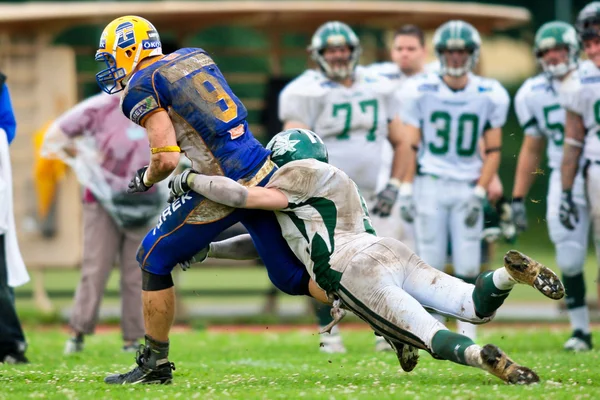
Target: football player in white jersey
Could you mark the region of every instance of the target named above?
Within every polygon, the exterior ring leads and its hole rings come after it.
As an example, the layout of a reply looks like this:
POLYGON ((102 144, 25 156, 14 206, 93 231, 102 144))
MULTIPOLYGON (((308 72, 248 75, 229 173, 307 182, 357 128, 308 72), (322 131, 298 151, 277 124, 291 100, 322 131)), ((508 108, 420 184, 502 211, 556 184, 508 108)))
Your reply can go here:
MULTIPOLYGON (((402 161, 407 171, 400 189, 400 205, 402 217, 409 221, 414 219, 418 254, 430 265, 440 270, 444 269, 449 238, 452 248, 452 260, 455 276, 472 284, 479 273, 481 262, 481 241, 483 229, 483 205, 489 184, 497 172, 500 161, 502 127, 505 123, 509 104, 509 95, 498 81, 474 75, 471 71, 478 59, 481 40, 477 29, 463 21, 449 21, 438 28, 434 36, 434 45, 441 67, 440 74, 423 74, 405 81, 401 95, 400 118, 404 125, 402 161), (483 161, 479 149, 480 138, 483 142, 485 156, 483 161)), ((475 328, 459 322, 458 330, 475 338, 475 328)))
POLYGON ((591 349, 590 320, 585 298, 584 265, 588 246, 589 218, 585 196, 583 177, 580 171, 577 175, 572 190, 573 201, 577 204, 580 219, 573 229, 568 229, 560 223, 559 210, 561 199, 561 177, 560 170, 564 140, 565 112, 559 101, 560 88, 571 72, 577 68, 579 48, 576 32, 572 26, 564 22, 555 21, 544 24, 535 35, 534 52, 543 72, 525 81, 516 95, 514 106, 520 124, 525 134, 517 165, 513 193, 513 216, 519 231, 527 230, 526 204, 525 199, 534 179, 545 147, 551 172, 547 197, 546 220, 551 240, 554 244, 556 263, 562 273, 562 277, 567 293, 566 299, 567 309, 573 332, 572 337, 565 343, 564 348, 573 351, 585 351, 591 349))
MULTIPOLYGON (((315 133, 304 129, 292 129, 277 134, 268 144, 272 159, 279 167, 265 187, 246 187, 227 177, 199 175, 189 170, 176 177, 172 183, 172 196, 179 197, 191 189, 211 200, 232 207, 274 210, 284 237, 295 254, 304 264, 312 278, 341 308, 352 311, 392 344, 405 371, 411 371, 418 362, 418 349, 426 350, 436 358, 483 369, 510 383, 528 384, 538 382, 539 378, 531 369, 516 364, 494 345, 479 346, 466 336, 450 331, 427 312, 426 307, 473 323, 484 323, 491 320, 516 282, 534 287, 552 300, 564 297, 564 289, 558 277, 549 269, 516 251, 509 251, 504 258, 504 267, 479 274, 476 285, 466 283, 429 266, 405 245, 395 239, 378 237, 373 230, 366 205, 355 184, 343 171, 328 164, 327 148, 315 133)), ((211 244, 207 255, 223 257, 258 257, 251 244, 249 234, 229 240, 211 244)))
MULTIPOLYGON (((389 141, 394 148, 399 148, 399 123, 390 114, 393 86, 388 79, 356 67, 361 49, 358 37, 348 25, 336 21, 323 24, 313 35, 309 49, 319 69, 309 69, 287 85, 279 96, 279 116, 284 125, 284 129, 303 128, 319 131, 329 150, 331 163, 346 172, 357 184, 367 202, 369 209, 376 207, 381 215, 374 216, 373 224, 379 234, 399 238, 398 223, 385 223, 396 200, 400 181, 400 172, 396 170, 391 178, 389 169, 385 189, 378 192, 378 180, 382 164, 381 156, 385 142, 389 141)), ((329 335, 321 336, 320 350, 326 352, 346 352, 337 328, 329 335)), ((320 326, 324 326, 331 322, 329 308, 315 304, 320 326)), ((389 349, 385 341, 378 339, 377 350, 389 349)))
MULTIPOLYGON (((561 103, 566 110, 564 153, 561 166, 562 194, 560 209, 560 220, 567 229, 574 230, 582 223, 581 211, 575 200, 576 178, 582 156, 584 164, 583 172, 597 258, 600 266, 600 2, 596 1, 589 4, 579 12, 576 24, 578 36, 588 60, 580 62, 576 71, 572 73, 562 86, 560 94, 561 103)), ((600 303, 600 279, 597 285, 600 303)))

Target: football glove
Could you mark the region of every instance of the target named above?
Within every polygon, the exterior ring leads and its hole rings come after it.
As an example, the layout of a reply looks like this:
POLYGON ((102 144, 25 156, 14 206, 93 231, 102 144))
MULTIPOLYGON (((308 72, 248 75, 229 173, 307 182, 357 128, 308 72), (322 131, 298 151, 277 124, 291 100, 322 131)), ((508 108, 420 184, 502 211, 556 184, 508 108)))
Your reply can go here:
POLYGON ((496 207, 499 215, 499 224, 501 232, 505 242, 513 244, 516 241, 517 227, 515 223, 515 219, 513 209, 509 203, 502 197, 498 202, 496 207))
POLYGON ((511 207, 514 223, 519 233, 527 230, 528 226, 525 204, 522 198, 514 198, 511 207))
POLYGON ((465 223, 467 227, 473 227, 477 222, 483 210, 484 201, 486 197, 486 193, 484 188, 480 186, 476 186, 473 191, 466 203, 465 206, 467 210, 465 219, 465 223))
POLYGON ((413 223, 416 216, 416 209, 413 195, 412 190, 412 183, 403 183, 400 187, 399 194, 399 198, 400 210, 401 218, 408 223, 413 223))
POLYGON ((188 179, 191 173, 197 173, 192 169, 186 169, 181 173, 173 177, 169 182, 170 193, 169 195, 168 202, 171 203, 177 198, 190 191, 191 189, 188 183, 188 179))
POLYGON ((393 207, 397 199, 399 190, 400 182, 396 179, 390 179, 384 190, 383 190, 376 195, 376 203, 374 207, 370 212, 374 215, 379 215, 382 217, 386 217, 390 215, 392 207, 393 207))
POLYGON ((192 264, 204 262, 208 256, 209 251, 210 249, 210 245, 201 250, 195 255, 190 259, 179 263, 179 265, 183 271, 187 271, 191 266, 192 264))
POLYGON ((134 193, 145 192, 149 190, 153 186, 152 184, 148 186, 144 183, 144 176, 149 166, 144 166, 136 171, 135 175, 129 183, 127 191, 129 193, 134 193))
POLYGON ((564 227, 570 230, 574 230, 576 225, 579 221, 579 217, 577 207, 573 201, 572 196, 571 190, 563 190, 561 197, 559 212, 559 217, 560 221, 564 227))

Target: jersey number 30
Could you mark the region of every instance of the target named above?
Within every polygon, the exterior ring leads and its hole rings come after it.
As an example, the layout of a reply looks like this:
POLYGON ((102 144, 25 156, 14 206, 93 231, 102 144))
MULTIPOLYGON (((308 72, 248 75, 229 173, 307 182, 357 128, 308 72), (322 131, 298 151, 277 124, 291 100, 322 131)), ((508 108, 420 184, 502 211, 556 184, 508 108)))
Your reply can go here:
MULTIPOLYGON (((479 128, 479 117, 475 114, 464 113, 458 117, 458 132, 456 148, 458 156, 467 157, 473 156, 476 150, 478 136, 477 132, 479 128), (470 132, 467 132, 467 127, 469 127, 470 132), (464 137, 470 135, 466 138, 464 137)), ((436 139, 441 139, 429 143, 429 151, 434 154, 440 155, 445 154, 450 150, 450 142, 452 119, 450 114, 444 111, 436 111, 432 113, 430 120, 437 132, 436 139)))

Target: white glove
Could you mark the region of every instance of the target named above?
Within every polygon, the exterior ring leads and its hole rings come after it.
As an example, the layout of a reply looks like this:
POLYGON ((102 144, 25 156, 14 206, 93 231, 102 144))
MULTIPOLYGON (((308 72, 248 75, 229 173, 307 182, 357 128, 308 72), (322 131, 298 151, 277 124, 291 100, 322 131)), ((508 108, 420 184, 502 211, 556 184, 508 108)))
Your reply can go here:
POLYGON ((478 185, 474 189, 470 197, 467 201, 465 205, 467 209, 465 223, 467 227, 471 227, 475 226, 475 225, 482 214, 484 201, 486 196, 486 192, 484 188, 478 185))
POLYGON ((416 210, 412 188, 412 183, 405 182, 401 184, 399 191, 399 197, 400 211, 402 219, 411 224, 414 220, 416 215, 416 210))
POLYGON ((210 250, 210 245, 201 250, 195 255, 190 259, 179 263, 179 265, 183 271, 187 271, 191 266, 192 264, 204 262, 208 257, 210 250))

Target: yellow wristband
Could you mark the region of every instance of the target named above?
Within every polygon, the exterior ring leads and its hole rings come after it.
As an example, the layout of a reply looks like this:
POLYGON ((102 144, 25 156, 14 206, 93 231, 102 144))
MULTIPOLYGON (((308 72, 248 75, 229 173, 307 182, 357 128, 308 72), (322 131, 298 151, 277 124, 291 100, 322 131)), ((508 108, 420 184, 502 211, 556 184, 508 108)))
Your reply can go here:
POLYGON ((178 146, 163 146, 165 147, 152 148, 150 149, 152 154, 160 153, 165 152, 175 152, 180 153, 181 151, 180 147, 178 146))

